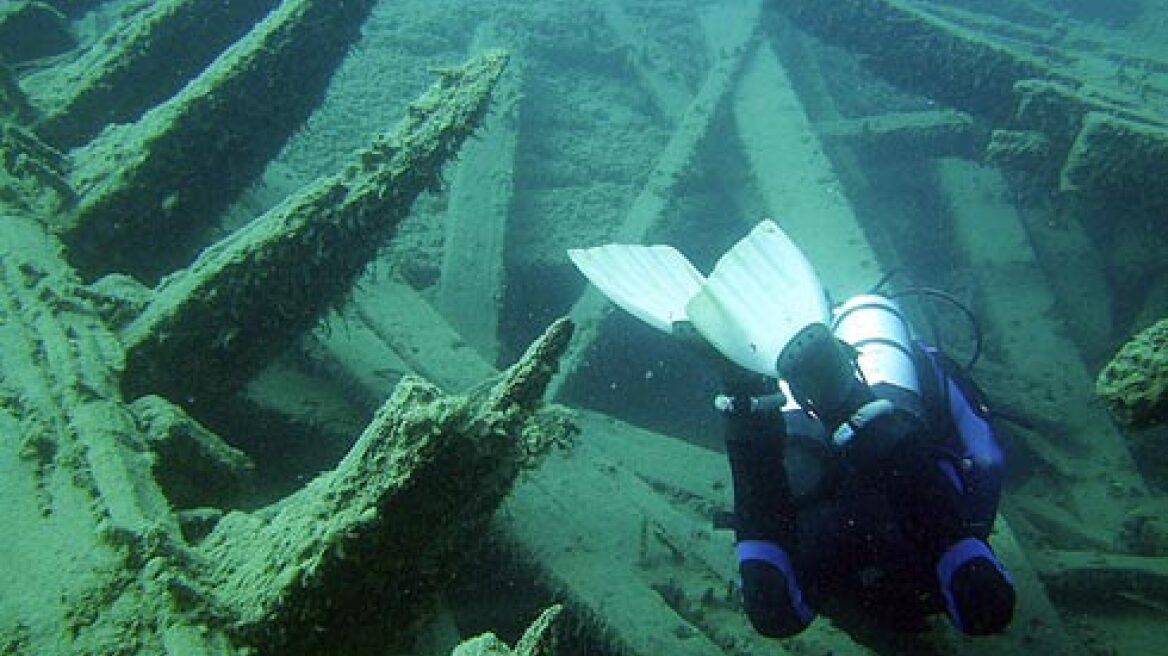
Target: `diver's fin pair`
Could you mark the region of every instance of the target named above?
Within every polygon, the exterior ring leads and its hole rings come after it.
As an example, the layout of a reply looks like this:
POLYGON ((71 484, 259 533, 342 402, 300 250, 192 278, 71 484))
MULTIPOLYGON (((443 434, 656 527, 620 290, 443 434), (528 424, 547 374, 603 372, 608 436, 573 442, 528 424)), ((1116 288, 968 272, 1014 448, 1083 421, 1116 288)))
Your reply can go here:
POLYGON ((709 277, 705 279, 679 251, 669 246, 612 245, 568 251, 569 257, 581 272, 614 303, 651 326, 672 334, 676 323, 687 322, 725 357, 742 367, 767 376, 777 376, 776 360, 788 341, 806 325, 816 322, 829 323, 830 312, 825 294, 815 272, 803 253, 774 222, 766 219, 722 256, 709 277))

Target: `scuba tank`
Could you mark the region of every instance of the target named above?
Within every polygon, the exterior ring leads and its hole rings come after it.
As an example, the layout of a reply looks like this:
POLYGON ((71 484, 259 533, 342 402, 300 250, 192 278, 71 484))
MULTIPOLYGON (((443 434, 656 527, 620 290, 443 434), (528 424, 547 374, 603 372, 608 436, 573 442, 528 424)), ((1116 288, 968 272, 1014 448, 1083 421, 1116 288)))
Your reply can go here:
POLYGON ((863 294, 853 297, 833 310, 832 331, 836 338, 855 349, 857 364, 869 386, 893 385, 901 390, 919 394, 919 383, 914 363, 911 330, 898 304, 889 298, 874 294, 863 294))

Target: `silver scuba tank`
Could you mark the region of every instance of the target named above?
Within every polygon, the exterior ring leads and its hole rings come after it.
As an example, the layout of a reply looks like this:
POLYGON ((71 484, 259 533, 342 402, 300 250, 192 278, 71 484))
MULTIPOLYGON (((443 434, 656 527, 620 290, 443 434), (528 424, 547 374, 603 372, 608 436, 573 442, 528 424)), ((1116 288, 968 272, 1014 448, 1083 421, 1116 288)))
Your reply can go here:
POLYGON ((913 345, 910 327, 899 305, 888 297, 872 294, 862 294, 853 297, 833 310, 833 333, 837 338, 853 347, 858 352, 857 364, 869 385, 889 384, 919 395, 919 383, 913 358, 913 345))

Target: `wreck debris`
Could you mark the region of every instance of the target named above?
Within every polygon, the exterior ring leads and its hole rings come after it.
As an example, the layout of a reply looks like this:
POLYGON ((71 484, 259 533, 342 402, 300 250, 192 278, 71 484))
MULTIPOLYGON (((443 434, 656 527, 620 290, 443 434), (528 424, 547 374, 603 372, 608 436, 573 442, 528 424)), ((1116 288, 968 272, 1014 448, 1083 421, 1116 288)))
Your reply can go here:
MULTIPOLYGON (((1114 543, 1133 504, 1148 492, 1124 440, 1105 413, 1090 399, 1090 375, 1053 311, 1056 300, 1032 248, 1022 219, 1001 193, 995 195, 999 200, 991 205, 984 197, 975 202, 970 196, 974 189, 1003 189, 1001 173, 956 160, 941 160, 937 165, 939 181, 951 207, 956 239, 982 292, 980 302, 987 326, 997 336, 993 347, 1012 370, 1025 372, 1036 388, 1026 392, 1035 399, 1056 399, 1063 409, 1053 415, 1069 417, 1060 423, 1060 450, 1074 450, 1077 465, 1048 484, 1063 491, 1061 511, 1066 513, 1068 523, 1081 524, 1079 518, 1090 516, 1093 520, 1085 528, 1103 544, 1114 543), (1058 345, 1042 349, 1032 348, 1035 343, 1058 345)), ((1035 403, 1037 410, 1042 413, 1045 403, 1035 403)))
MULTIPOLYGON (((7 605, 0 624, 5 648, 24 652, 90 654, 135 653, 236 654, 243 644, 271 644, 303 630, 322 641, 321 624, 299 624, 295 619, 354 603, 341 617, 353 617, 369 605, 354 581, 362 581, 379 594, 389 582, 401 585, 389 623, 420 611, 419 594, 444 583, 468 532, 487 521, 523 464, 561 439, 566 423, 539 417, 537 403, 571 336, 571 324, 561 320, 486 392, 466 399, 444 398, 418 379, 407 381, 337 470, 275 507, 253 515, 236 514, 223 518, 200 552, 191 550, 180 535, 176 518, 153 478, 151 445, 138 426, 184 432, 213 468, 235 467, 239 458, 160 399, 139 400, 133 411, 119 399, 117 380, 123 356, 119 343, 101 323, 80 284, 60 258, 61 248, 33 221, 8 216, 0 249, 0 329, 6 348, 0 351, 0 421, 6 434, 23 436, 2 441, 5 495, 32 502, 0 505, 0 520, 31 542, 69 546, 65 549, 4 551, 7 565, 20 573, 20 581, 0 579, 7 605), (245 564, 273 563, 273 588, 258 588, 245 564), (234 535, 226 547, 218 540, 248 518, 270 528, 245 537, 234 535), (250 615, 257 598, 299 615, 250 615), (219 586, 245 585, 250 594, 218 599, 219 586), (284 533, 272 528, 281 517, 300 532, 284 533), (267 629, 252 643, 246 630, 262 623, 267 629), (390 570, 403 572, 399 579, 376 578, 390 570), (221 627, 236 626, 230 640, 221 627)), ((359 643, 367 626, 342 635, 359 643)))
MULTIPOLYGON (((452 174, 446 216, 444 247, 435 304, 465 339, 479 349, 488 361, 494 362, 498 355, 498 324, 505 283, 505 248, 507 217, 513 201, 514 171, 522 80, 522 69, 513 58, 493 94, 492 110, 479 134, 479 138, 464 147, 452 174)), ((495 45, 502 39, 493 23, 479 30, 472 51, 481 50, 483 45, 495 45)))
POLYGON ((1049 551, 1038 554, 1035 564, 1043 581, 1055 599, 1070 606, 1081 606, 1085 603, 1109 606, 1126 601, 1155 608, 1162 613, 1168 608, 1168 559, 1083 551, 1049 551))
POLYGON ((192 249, 224 208, 259 172, 316 106, 335 67, 355 39, 372 1, 286 0, 170 100, 151 109, 133 124, 112 126, 92 142, 73 151, 71 183, 81 196, 80 204, 57 227, 70 250, 70 259, 88 278, 112 271, 133 274, 151 285, 161 275, 187 263, 192 249))
POLYGON ((1083 119, 1081 129, 1071 147, 1061 174, 1060 190, 1077 192, 1092 198, 1107 200, 1118 200, 1119 205, 1139 208, 1158 213, 1168 212, 1168 195, 1164 188, 1164 180, 1168 178, 1168 125, 1153 126, 1100 112, 1090 112, 1083 119))
POLYGON ((69 164, 65 156, 39 140, 35 135, 16 124, 0 121, 0 201, 11 207, 20 209, 36 216, 49 215, 73 206, 78 199, 68 181, 69 164))
POLYGON ((1168 421, 1168 319, 1163 319, 1138 334, 1124 345, 1109 363, 1103 368, 1096 381, 1096 392, 1118 420, 1131 427, 1143 427, 1168 421))
POLYGON ((1054 179, 1057 174, 1057 164, 1053 159, 1053 146, 1049 137, 1042 132, 1034 130, 1013 130, 999 129, 993 131, 985 151, 986 160, 1003 168, 1026 171, 1037 177, 1046 181, 1048 187, 1053 185, 1054 179))
MULTIPOLYGON (((1096 80, 1082 78, 1024 50, 963 27, 900 0, 853 0, 825 3, 808 0, 785 0, 775 3, 799 25, 831 41, 843 43, 864 57, 865 64, 895 83, 986 119, 999 129, 1042 131, 1051 146, 1053 161, 1064 162, 1059 190, 1087 193, 1121 205, 1156 208, 1168 207, 1163 185, 1153 183, 1168 165, 1168 118, 1121 89, 1100 87, 1096 80)), ((1052 185, 1056 180, 1046 165, 1035 173, 1052 185)), ((998 139, 996 157, 1006 155, 998 139)))
POLYGON ((154 477, 170 503, 177 510, 205 507, 226 508, 239 505, 244 498, 254 465, 247 455, 227 444, 218 436, 188 416, 183 409, 160 396, 144 396, 129 405, 136 419, 142 435, 155 457, 152 469, 154 477))
POLYGON ((1009 121, 1014 105, 1014 83, 1028 79, 1061 79, 1061 75, 1027 54, 1010 50, 920 11, 902 0, 847 0, 827 3, 814 0, 781 0, 775 4, 798 25, 830 41, 845 43, 863 55, 866 64, 891 80, 957 108, 1001 122, 1009 121))
POLYGON ((842 119, 816 124, 815 129, 824 140, 844 140, 859 147, 870 149, 875 152, 894 152, 911 157, 928 157, 955 156, 970 159, 978 158, 983 149, 985 137, 975 126, 973 118, 967 113, 950 110, 933 110, 913 112, 898 112, 853 119, 842 119))
POLYGON ((233 631, 243 641, 268 653, 311 654, 323 647, 351 653, 387 645, 422 618, 423 601, 448 581, 469 536, 480 535, 518 473, 531 448, 544 449, 561 438, 540 431, 563 426, 557 422, 538 422, 533 413, 570 339, 571 322, 560 319, 488 391, 468 397, 444 397, 434 386, 412 377, 405 378, 337 468, 270 508, 253 513, 234 512, 225 516, 199 549, 209 563, 219 601, 235 610, 239 619, 233 631))
POLYGON ((561 621, 563 606, 556 604, 545 609, 540 615, 527 629, 512 651, 504 642, 491 633, 484 634, 463 642, 456 647, 450 656, 555 656, 559 653, 557 649, 557 631, 561 621))
POLYGON ((205 252, 190 267, 167 278, 144 311, 121 333, 129 354, 125 381, 127 394, 160 393, 184 403, 216 398, 233 392, 286 345, 316 323, 326 310, 340 303, 363 268, 408 213, 413 200, 422 190, 437 186, 440 167, 477 126, 487 108, 492 88, 505 66, 507 56, 497 51, 482 55, 461 68, 446 69, 432 89, 411 106, 397 130, 357 153, 343 172, 309 186, 205 252))
POLYGON ((129 408, 120 399, 117 378, 125 356, 119 343, 87 301, 78 280, 63 261, 61 247, 34 221, 6 214, 0 250, 0 352, 0 423, 5 437, 0 443, 5 503, 0 505, 0 520, 13 538, 2 546, 6 570, 17 575, 0 577, 5 610, 0 619, 0 646, 15 653, 73 654, 164 653, 162 642, 185 646, 190 654, 230 653, 225 635, 203 623, 215 614, 214 608, 182 606, 177 597, 190 579, 178 525, 165 497, 152 478, 152 455, 129 408), (54 545, 29 550, 27 545, 54 545))
POLYGON ((32 74, 22 80, 22 85, 38 113, 37 134, 61 149, 76 147, 91 139, 107 124, 132 122, 149 108, 163 101, 175 92, 276 4, 276 0, 250 0, 210 3, 193 0, 136 0, 120 10, 120 21, 82 55, 62 64, 32 74))

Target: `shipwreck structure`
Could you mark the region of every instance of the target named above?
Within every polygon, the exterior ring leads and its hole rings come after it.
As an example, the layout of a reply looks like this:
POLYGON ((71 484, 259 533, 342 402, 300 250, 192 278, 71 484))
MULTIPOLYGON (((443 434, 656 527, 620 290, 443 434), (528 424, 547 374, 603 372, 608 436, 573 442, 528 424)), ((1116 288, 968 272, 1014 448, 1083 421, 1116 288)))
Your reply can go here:
MULTIPOLYGON (((1168 170, 1168 63, 1129 40, 1038 1, 988 3, 983 14, 944 1, 864 0, 652 4, 630 0, 569 4, 259 0, 224 2, 13 2, 0 11, 0 516, 0 653, 15 654, 630 653, 634 654, 881 653, 1081 652, 1087 643, 1136 650, 1131 622, 1163 620, 1168 552, 1161 431, 1165 404, 1163 317, 1168 311, 1164 177, 1168 170), (712 258, 762 215, 774 216, 809 255, 834 296, 852 295, 897 268, 925 284, 955 288, 980 316, 987 342, 977 373, 1001 411, 1011 465, 1003 513, 992 542, 1017 577, 1020 613, 1006 635, 970 643, 939 626, 918 637, 889 636, 841 616, 781 645, 755 636, 737 606, 730 535, 712 530, 710 517, 731 502, 707 371, 685 351, 639 331, 573 274, 563 249, 611 241, 667 241, 712 258)), ((912 310, 962 348, 951 317, 927 305, 912 310)))

